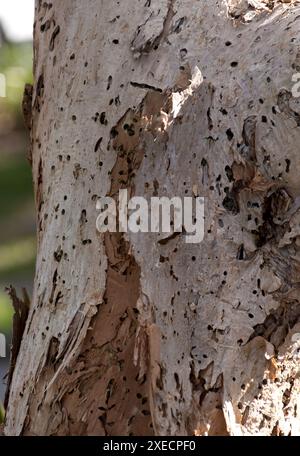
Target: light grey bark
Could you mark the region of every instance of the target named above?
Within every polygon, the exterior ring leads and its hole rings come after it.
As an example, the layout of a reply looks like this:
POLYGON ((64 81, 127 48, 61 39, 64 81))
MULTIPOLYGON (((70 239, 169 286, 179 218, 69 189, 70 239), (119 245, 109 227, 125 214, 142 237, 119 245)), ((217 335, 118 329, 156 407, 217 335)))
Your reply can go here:
POLYGON ((292 74, 300 70, 299 2, 219 0, 140 0, 106 1, 57 0, 50 4, 37 0, 35 34, 35 82, 33 100, 32 158, 38 220, 38 256, 33 300, 11 386, 5 431, 7 435, 36 434, 143 435, 153 433, 160 435, 300 435, 299 375, 300 325, 299 281, 299 223, 300 109, 298 99, 292 97, 292 74), (100 235, 96 230, 96 201, 99 196, 116 195, 121 187, 138 196, 192 196, 193 192, 206 197, 205 239, 200 245, 187 245, 181 235, 165 240, 163 235, 100 235))

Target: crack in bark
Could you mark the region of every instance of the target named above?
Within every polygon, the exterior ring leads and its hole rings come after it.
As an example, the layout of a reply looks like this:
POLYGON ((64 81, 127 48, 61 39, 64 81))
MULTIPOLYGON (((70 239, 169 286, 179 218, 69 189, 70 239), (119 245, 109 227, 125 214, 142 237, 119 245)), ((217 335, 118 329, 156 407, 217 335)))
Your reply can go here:
POLYGON ((138 27, 136 31, 135 35, 131 43, 131 49, 137 59, 143 54, 149 54, 153 50, 157 50, 163 40, 169 34, 172 18, 174 17, 175 13, 173 8, 176 0, 167 0, 167 10, 164 18, 161 22, 161 29, 159 33, 156 33, 152 30, 151 25, 152 20, 157 19, 161 12, 161 4, 157 12, 153 10, 143 24, 138 27), (149 30, 147 30, 147 26, 149 26, 149 30))
POLYGON ((259 336, 263 337, 272 344, 275 348, 277 352, 279 348, 283 343, 289 331, 293 329, 296 324, 300 322, 300 303, 297 301, 289 303, 283 303, 276 309, 271 311, 267 316, 264 322, 255 326, 254 326, 252 335, 249 338, 247 342, 248 343, 256 337, 259 336))
POLYGON ((30 305, 30 300, 26 290, 23 288, 23 301, 18 297, 15 289, 11 286, 7 291, 12 301, 12 304, 15 312, 13 318, 13 331, 11 349, 10 363, 9 370, 7 377, 7 384, 4 403, 4 407, 6 408, 8 404, 11 384, 17 360, 23 336, 25 329, 29 311, 30 305))
POLYGON ((162 89, 155 87, 145 83, 140 83, 132 81, 131 80, 130 85, 136 88, 138 88, 150 90, 156 91, 160 93, 162 93, 162 89))

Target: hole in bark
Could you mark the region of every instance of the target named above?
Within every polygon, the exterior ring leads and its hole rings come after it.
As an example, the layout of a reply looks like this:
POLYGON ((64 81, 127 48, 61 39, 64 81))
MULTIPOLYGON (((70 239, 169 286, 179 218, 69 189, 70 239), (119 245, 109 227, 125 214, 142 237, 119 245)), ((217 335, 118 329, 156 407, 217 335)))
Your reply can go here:
POLYGON ((107 119, 106 118, 106 113, 104 112, 103 111, 100 115, 100 123, 103 125, 107 125, 108 123, 107 119))
POLYGON ((180 384, 179 377, 177 373, 174 373, 174 378, 176 383, 176 387, 179 392, 180 389, 180 384))
POLYGON ((111 75, 108 77, 107 86, 107 90, 109 90, 111 86, 112 82, 113 79, 111 75))
POLYGON ((230 128, 226 130, 226 134, 229 141, 231 141, 234 137, 234 135, 231 129, 230 128))
POLYGON ((186 48, 182 48, 180 51, 180 55, 181 59, 185 58, 188 52, 186 48))
POLYGON ((115 139, 118 135, 118 132, 116 128, 114 127, 113 127, 110 132, 110 137, 111 139, 115 139))
POLYGON ((185 17, 181 17, 181 18, 177 20, 173 27, 172 32, 179 33, 182 31, 182 27, 184 23, 186 18, 185 17))
POLYGON ((94 150, 95 154, 99 149, 103 140, 102 136, 101 138, 99 138, 95 146, 94 150))
POLYGON ((229 212, 233 213, 233 215, 237 215, 239 212, 239 207, 238 202, 235 195, 234 196, 233 192, 228 192, 227 196, 224 198, 223 203, 222 202, 224 208, 229 212))
POLYGON ((54 30, 52 34, 49 46, 50 51, 53 51, 54 50, 55 42, 56 38, 60 32, 60 27, 58 24, 54 30))

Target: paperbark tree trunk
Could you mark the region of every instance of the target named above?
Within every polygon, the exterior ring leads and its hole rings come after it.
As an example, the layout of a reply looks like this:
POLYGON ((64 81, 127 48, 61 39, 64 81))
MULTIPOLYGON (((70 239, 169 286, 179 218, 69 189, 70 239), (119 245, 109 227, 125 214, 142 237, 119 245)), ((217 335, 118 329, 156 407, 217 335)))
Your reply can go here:
POLYGON ((38 255, 33 299, 11 384, 5 431, 6 435, 208 435, 295 435, 300 433, 299 358, 300 311, 299 292, 300 107, 298 99, 292 96, 292 75, 300 69, 299 35, 300 11, 299 2, 219 0, 140 0, 106 1, 57 0, 53 2, 36 1, 34 86, 32 108, 32 155, 38 226, 38 255), (96 199, 107 194, 117 199, 118 190, 127 188, 131 196, 205 196, 205 238, 201 244, 186 244, 184 235, 130 234, 100 234, 96 229, 96 199))

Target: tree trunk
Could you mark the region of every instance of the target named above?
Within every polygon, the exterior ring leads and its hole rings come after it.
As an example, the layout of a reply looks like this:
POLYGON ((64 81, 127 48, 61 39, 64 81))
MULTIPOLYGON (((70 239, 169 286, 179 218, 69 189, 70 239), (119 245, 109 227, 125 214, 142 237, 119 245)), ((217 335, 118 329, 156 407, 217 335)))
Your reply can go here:
POLYGON ((33 94, 32 153, 38 228, 38 255, 33 299, 11 384, 5 431, 6 435, 279 435, 300 434, 299 372, 300 330, 299 276, 300 268, 300 191, 299 174, 300 114, 299 99, 292 97, 292 74, 300 70, 299 33, 300 6, 290 1, 198 0, 144 0, 103 1, 59 0, 49 3, 36 0, 34 86, 33 94), (116 199, 119 190, 126 188, 131 196, 205 196, 205 238, 200 244, 186 244, 184 235, 146 234, 100 234, 96 229, 96 201, 101 196, 109 195, 116 199))

